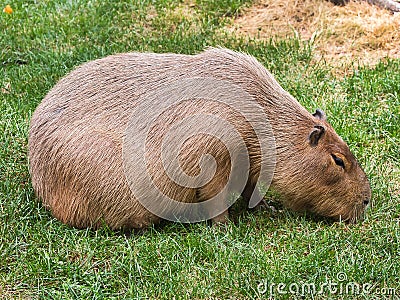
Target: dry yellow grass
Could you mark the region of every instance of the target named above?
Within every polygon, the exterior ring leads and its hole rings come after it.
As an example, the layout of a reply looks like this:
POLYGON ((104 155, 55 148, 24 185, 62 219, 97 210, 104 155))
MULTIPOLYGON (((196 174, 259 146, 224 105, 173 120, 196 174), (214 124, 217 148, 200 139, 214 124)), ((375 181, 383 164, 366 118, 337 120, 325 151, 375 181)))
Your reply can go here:
POLYGON ((400 58, 400 14, 393 14, 388 11, 364 2, 351 2, 342 7, 336 6, 325 0, 306 0, 302 1, 292 0, 273 1, 269 0, 259 0, 255 5, 247 9, 234 22, 228 30, 244 35, 248 35, 259 38, 284 38, 288 36, 298 35, 303 40, 313 40, 316 52, 316 59, 323 58, 335 66, 344 65, 352 61, 356 61, 362 64, 373 64, 385 57, 400 58))

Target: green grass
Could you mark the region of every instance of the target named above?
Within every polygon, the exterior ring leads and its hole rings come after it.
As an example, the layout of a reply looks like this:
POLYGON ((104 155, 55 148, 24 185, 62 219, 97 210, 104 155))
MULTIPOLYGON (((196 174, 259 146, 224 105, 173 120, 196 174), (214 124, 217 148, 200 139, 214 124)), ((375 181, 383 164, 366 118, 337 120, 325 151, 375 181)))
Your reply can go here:
MULTIPOLYGON (((398 278, 400 272, 399 226, 400 214, 400 60, 383 61, 374 67, 360 67, 348 78, 334 78, 328 65, 312 63, 312 46, 295 40, 273 41, 244 40, 233 35, 221 33, 221 29, 246 1, 234 0, 213 1, 207 0, 192 1, 191 13, 185 13, 185 3, 176 0, 150 1, 48 1, 16 1, 12 3, 14 14, 0 13, 0 292, 0 298, 94 299, 125 298, 189 299, 196 298, 268 298, 269 294, 260 295, 256 287, 261 283, 313 283, 318 287, 329 282, 340 283, 336 275, 343 271, 347 278, 343 283, 373 284, 372 293, 357 296, 325 292, 313 298, 379 299, 378 288, 394 288, 400 293, 398 278), (140 51, 195 53, 210 45, 219 45, 248 52, 257 57, 307 109, 323 108, 339 134, 346 140, 368 174, 373 190, 373 203, 364 222, 351 226, 291 213, 285 209, 274 212, 246 212, 239 214, 225 228, 215 228, 203 223, 188 225, 166 223, 141 234, 125 235, 105 228, 96 231, 71 229, 53 218, 34 197, 27 166, 27 135, 30 117, 36 106, 58 79, 83 62, 117 52, 140 51)), ((297 298, 287 293, 276 298, 297 298)))

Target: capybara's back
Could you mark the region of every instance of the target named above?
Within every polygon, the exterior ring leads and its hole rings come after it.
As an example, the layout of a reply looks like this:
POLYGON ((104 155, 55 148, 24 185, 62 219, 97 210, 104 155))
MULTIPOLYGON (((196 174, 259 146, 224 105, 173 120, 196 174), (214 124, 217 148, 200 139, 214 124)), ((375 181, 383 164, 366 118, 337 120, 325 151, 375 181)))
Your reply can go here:
MULTIPOLYGON (((293 97, 284 91, 268 72, 252 57, 224 49, 211 49, 194 56, 170 54, 132 53, 111 56, 84 64, 59 81, 38 106, 32 117, 29 135, 29 159, 32 182, 37 195, 60 221, 79 228, 90 227, 96 228, 105 223, 112 228, 140 228, 158 221, 159 217, 147 210, 133 194, 124 172, 123 149, 125 134, 133 113, 143 97, 153 90, 189 78, 212 78, 225 81, 243 88, 267 112, 276 140, 276 167, 272 184, 281 194, 287 205, 297 210, 304 209, 311 210, 327 216, 354 220, 359 217, 370 197, 368 180, 345 144, 336 134, 320 111, 311 116, 293 97), (339 166, 338 160, 348 162, 348 170, 339 166), (333 144, 337 145, 335 149, 328 148, 333 144)), ((210 138, 205 134, 188 140, 183 146, 183 162, 191 176, 200 170, 197 162, 202 153, 210 152, 217 158, 215 177, 210 183, 197 188, 185 188, 164 182, 162 169, 157 179, 160 189, 184 202, 195 202, 214 196, 224 184, 231 166, 229 154, 219 140, 211 142, 210 138)), ((173 122, 196 111, 223 116, 237 124, 241 136, 250 150, 250 173, 246 189, 254 190, 260 167, 260 144, 256 141, 251 126, 237 114, 222 104, 189 102, 171 110, 171 114, 160 119, 164 120, 150 131, 149 143, 155 150, 150 153, 149 161, 155 161, 160 132, 170 127, 173 122)), ((146 108, 139 111, 142 120, 162 103, 156 97, 146 108)), ((158 175, 159 161, 152 163, 153 173, 158 175)), ((143 186, 144 196, 148 187, 143 186)))

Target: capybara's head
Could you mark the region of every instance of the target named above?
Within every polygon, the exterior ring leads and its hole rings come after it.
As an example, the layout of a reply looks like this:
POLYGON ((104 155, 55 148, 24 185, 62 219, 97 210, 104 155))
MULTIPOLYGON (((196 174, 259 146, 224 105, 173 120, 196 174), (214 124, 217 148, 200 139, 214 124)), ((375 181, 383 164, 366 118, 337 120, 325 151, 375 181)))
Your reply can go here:
POLYGON ((311 122, 306 122, 296 129, 299 140, 299 144, 293 144, 294 151, 287 151, 286 147, 279 148, 279 140, 277 151, 278 155, 277 168, 274 184, 282 196, 286 205, 296 211, 309 211, 324 216, 353 223, 362 218, 364 211, 371 199, 371 191, 368 178, 347 145, 326 120, 325 112, 318 109, 313 113, 311 122), (290 159, 280 160, 290 154, 290 159))

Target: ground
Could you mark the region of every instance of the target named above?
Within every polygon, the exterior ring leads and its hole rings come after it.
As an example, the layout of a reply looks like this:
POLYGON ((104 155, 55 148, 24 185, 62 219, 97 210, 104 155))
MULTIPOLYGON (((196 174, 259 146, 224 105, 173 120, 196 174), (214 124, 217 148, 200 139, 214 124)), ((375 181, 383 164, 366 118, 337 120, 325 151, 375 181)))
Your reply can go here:
POLYGON ((311 43, 315 51, 315 60, 324 60, 338 68, 337 73, 350 71, 352 63, 374 65, 384 58, 400 58, 400 13, 394 14, 387 10, 371 5, 366 2, 350 2, 344 6, 336 6, 330 2, 323 0, 307 0, 303 1, 289 0, 278 1, 260 0, 242 12, 227 29, 246 36, 250 36, 260 39, 283 39, 294 36, 311 43))

